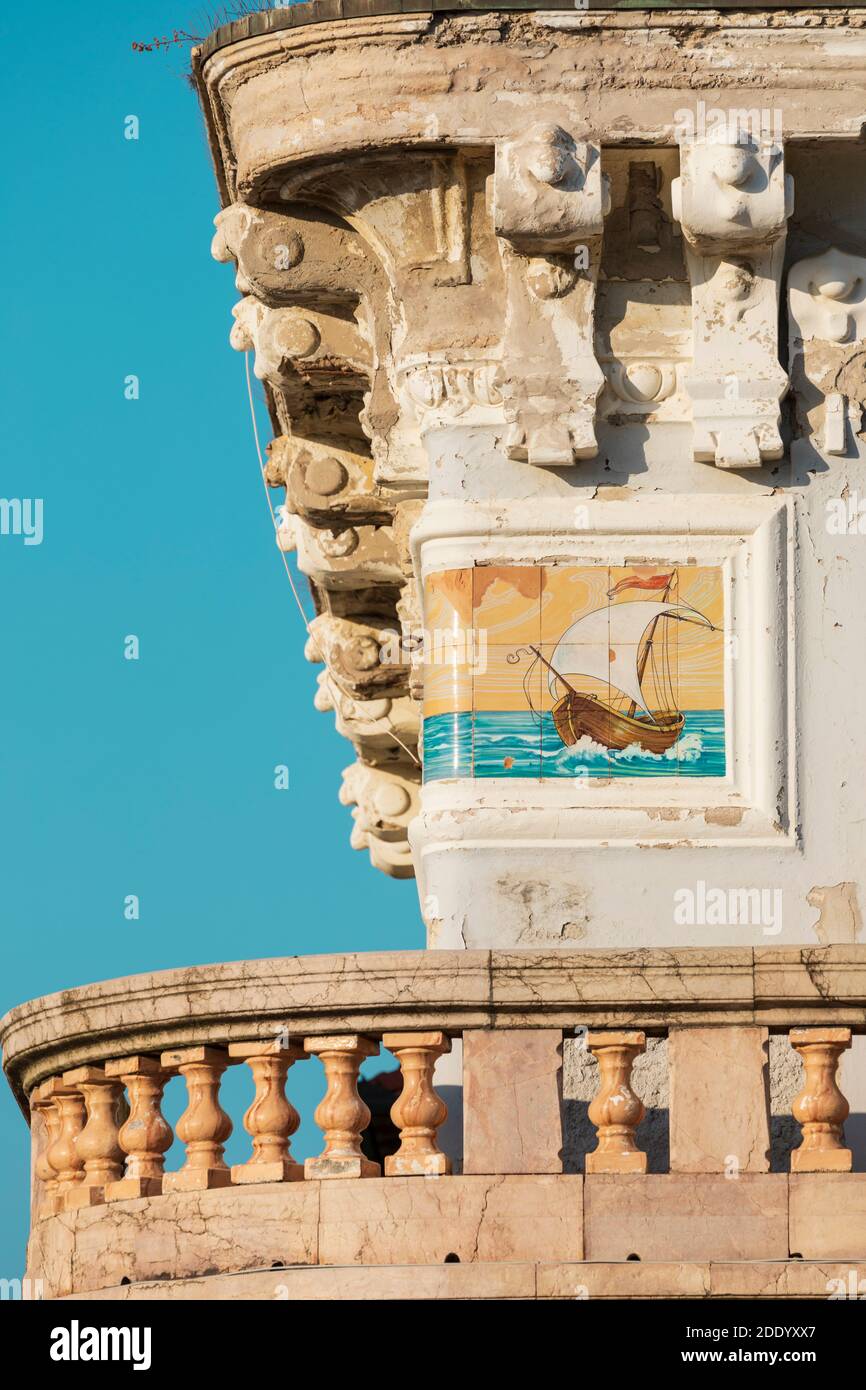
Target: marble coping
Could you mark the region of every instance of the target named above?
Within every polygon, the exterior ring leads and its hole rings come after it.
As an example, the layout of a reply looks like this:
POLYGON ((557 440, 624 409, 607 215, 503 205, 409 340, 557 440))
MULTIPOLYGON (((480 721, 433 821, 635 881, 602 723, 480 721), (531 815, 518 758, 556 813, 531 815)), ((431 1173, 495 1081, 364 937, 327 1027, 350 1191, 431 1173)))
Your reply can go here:
POLYGON ((437 1029, 456 1036, 468 1028, 626 1027, 659 1033, 671 1026, 757 1024, 781 1031, 792 1026, 845 1026, 866 1030, 866 943, 819 947, 701 948, 619 950, 407 951, 298 956, 191 966, 84 985, 23 1003, 0 1019, 4 1071, 25 1115, 27 1094, 41 1081, 72 1068, 118 1057, 204 1043, 218 1046, 287 1032, 293 1036, 437 1029))

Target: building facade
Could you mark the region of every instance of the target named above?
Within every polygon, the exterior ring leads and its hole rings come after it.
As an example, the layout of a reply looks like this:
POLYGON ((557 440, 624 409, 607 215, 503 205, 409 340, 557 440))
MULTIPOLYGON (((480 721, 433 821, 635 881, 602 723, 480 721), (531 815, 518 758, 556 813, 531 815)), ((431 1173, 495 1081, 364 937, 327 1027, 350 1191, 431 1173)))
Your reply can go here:
POLYGON ((33 1230, 28 1271, 58 1297, 529 1297, 828 1296, 830 1281, 866 1272, 866 955, 862 930, 864 840, 862 579, 866 570, 866 345, 866 9, 620 10, 316 0, 226 25, 192 55, 221 198, 212 254, 234 268, 239 295, 230 338, 264 388, 274 432, 261 466, 274 498, 278 546, 295 555, 315 599, 305 656, 320 667, 316 700, 353 748, 339 797, 352 811, 351 844, 388 875, 417 878, 428 951, 197 967, 73 990, 14 1010, 2 1023, 5 1068, 34 1130, 33 1230), (395 1150, 378 1165, 360 1147, 370 1114, 356 1092, 359 1065, 382 1045, 401 1062, 395 1150), (300 1165, 291 1158, 291 1067, 313 1053, 324 1060, 323 1154, 300 1165), (251 1068, 250 1162, 226 1168, 219 1077, 231 1063, 251 1068), (184 1167, 163 1172, 171 1134, 158 1108, 162 1085, 177 1072, 188 1082, 184 1167), (192 1217, 199 1236, 179 1244, 173 1232, 192 1217))

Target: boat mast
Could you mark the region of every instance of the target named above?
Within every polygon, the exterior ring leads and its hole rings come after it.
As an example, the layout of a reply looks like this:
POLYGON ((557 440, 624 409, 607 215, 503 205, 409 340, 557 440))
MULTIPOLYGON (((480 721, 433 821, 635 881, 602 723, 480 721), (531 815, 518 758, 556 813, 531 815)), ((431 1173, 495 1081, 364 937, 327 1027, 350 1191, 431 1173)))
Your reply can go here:
MULTIPOLYGON (((637 669, 638 685, 641 686, 642 681, 652 648, 657 625, 662 615, 660 615, 652 620, 648 632, 645 648, 639 660, 637 669)), ((670 575, 662 597, 662 602, 667 602, 671 586, 677 570, 673 569, 670 575)), ((629 705, 628 717, 635 717, 637 706, 633 700, 629 705)))
POLYGON ((530 644, 529 648, 535 655, 552 673, 566 688, 571 694, 578 695, 577 690, 571 685, 560 674, 544 657, 537 648, 530 644))

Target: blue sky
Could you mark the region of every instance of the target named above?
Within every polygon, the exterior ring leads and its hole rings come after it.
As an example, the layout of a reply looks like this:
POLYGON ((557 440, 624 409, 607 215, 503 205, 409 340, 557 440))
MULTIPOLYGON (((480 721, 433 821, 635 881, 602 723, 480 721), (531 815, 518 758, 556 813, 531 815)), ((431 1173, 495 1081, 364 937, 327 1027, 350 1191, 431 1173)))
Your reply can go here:
MULTIPOLYGON (((389 881, 349 846, 350 810, 337 802, 341 773, 353 751, 312 703, 317 669, 303 659, 304 634, 273 539, 251 436, 242 357, 227 344, 235 292, 231 268, 210 260, 209 248, 218 201, 195 93, 184 80, 186 49, 136 55, 131 42, 197 25, 203 10, 194 0, 47 2, 37 12, 6 4, 0 13, 0 102, 6 138, 3 295, 5 361, 0 384, 4 429, 0 497, 44 499, 44 542, 26 547, 21 536, 0 536, 4 657, 0 701, 0 1009, 62 988, 146 970, 247 957, 422 946, 415 883, 389 881), (274 790, 273 768, 288 763, 290 791, 274 790), (124 919, 124 898, 139 895, 140 921, 124 919), (140 400, 124 400, 124 378, 140 377, 140 400), (126 635, 140 638, 140 660, 123 659, 126 635), (140 140, 124 140, 124 118, 140 119, 140 140)), ((20 1274, 28 1222, 29 1141, 25 1124, 5 1086, 0 1089, 0 1278, 20 1274)), ((315 1151, 319 1135, 309 1118, 319 1093, 318 1061, 295 1068, 290 1091, 307 1119, 294 1145, 299 1156, 315 1151)), ((240 1126, 246 1069, 232 1069, 228 1100, 237 1127, 226 1156, 238 1162, 249 1143, 240 1126)))

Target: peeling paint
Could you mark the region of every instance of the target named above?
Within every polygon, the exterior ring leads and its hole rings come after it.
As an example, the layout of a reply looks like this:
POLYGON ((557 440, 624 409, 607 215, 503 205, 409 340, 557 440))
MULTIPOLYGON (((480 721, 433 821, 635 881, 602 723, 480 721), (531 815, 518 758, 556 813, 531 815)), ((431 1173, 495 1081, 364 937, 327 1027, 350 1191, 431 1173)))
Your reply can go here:
POLYGON ((812 888, 807 895, 808 904, 819 909, 819 917, 812 928, 822 945, 826 945, 856 941, 861 931, 862 921, 857 896, 857 885, 853 882, 842 882, 832 886, 812 888))

